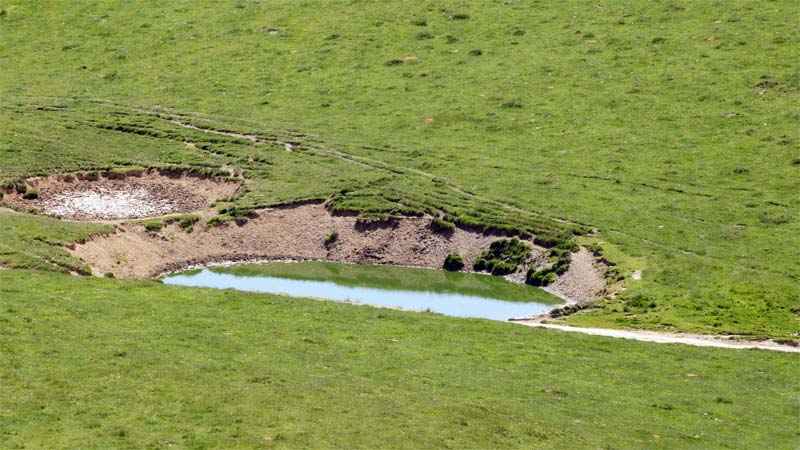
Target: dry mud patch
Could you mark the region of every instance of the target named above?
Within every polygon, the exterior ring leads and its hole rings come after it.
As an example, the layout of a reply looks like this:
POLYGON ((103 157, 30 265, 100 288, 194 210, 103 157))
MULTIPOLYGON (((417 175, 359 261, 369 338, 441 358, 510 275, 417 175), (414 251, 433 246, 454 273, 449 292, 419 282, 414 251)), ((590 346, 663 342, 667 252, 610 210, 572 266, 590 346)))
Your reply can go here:
POLYGON ((84 176, 67 175, 32 178, 26 180, 27 193, 36 192, 38 198, 26 199, 24 193, 15 190, 7 193, 4 200, 11 205, 26 208, 32 208, 40 212, 73 220, 108 221, 154 217, 177 213, 208 211, 213 201, 234 195, 239 187, 238 183, 214 180, 185 173, 150 171, 136 172, 124 174, 106 173, 102 175, 84 176))

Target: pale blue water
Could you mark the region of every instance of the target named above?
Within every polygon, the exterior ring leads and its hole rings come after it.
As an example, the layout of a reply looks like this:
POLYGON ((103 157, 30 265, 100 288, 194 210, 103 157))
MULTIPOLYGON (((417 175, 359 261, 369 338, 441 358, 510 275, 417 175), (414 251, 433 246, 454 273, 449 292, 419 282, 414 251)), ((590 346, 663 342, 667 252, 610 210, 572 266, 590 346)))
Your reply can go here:
POLYGON ((507 301, 451 292, 414 291, 389 289, 360 286, 345 286, 332 281, 300 280, 263 275, 255 276, 245 276, 214 272, 208 269, 181 274, 169 275, 163 279, 164 284, 225 289, 230 288, 245 291, 283 294, 298 297, 311 297, 328 299, 336 301, 348 301, 378 306, 400 308, 413 311, 430 311, 456 317, 504 320, 532 315, 548 310, 552 305, 530 302, 507 301))

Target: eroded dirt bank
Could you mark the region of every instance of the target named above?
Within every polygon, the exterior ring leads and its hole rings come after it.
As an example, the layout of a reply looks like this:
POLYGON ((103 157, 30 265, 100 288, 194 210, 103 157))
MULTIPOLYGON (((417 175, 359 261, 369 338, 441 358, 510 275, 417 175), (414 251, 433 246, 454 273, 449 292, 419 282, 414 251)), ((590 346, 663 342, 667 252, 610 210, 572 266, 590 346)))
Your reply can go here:
POLYGON ((161 216, 176 213, 213 211, 209 206, 216 200, 234 195, 239 187, 238 182, 214 180, 181 172, 150 170, 121 173, 107 172, 102 174, 82 175, 70 174, 26 179, 22 188, 7 189, 4 200, 13 206, 25 208, 32 208, 44 213, 76 220, 107 221, 161 216))
MULTIPOLYGON (((176 225, 171 225, 156 233, 148 232, 139 224, 121 224, 116 234, 98 237, 86 243, 76 245, 71 253, 92 266, 95 275, 112 274, 116 277, 144 279, 192 265, 215 262, 261 259, 266 260, 292 259, 299 260, 321 260, 367 264, 387 264, 440 269, 448 253, 459 253, 468 265, 494 241, 503 237, 458 229, 450 234, 441 234, 430 230, 430 218, 414 217, 385 222, 365 224, 350 216, 332 215, 323 204, 306 204, 258 211, 258 215, 241 226, 231 223, 211 228, 197 226, 193 233, 186 233, 176 225), (335 233, 337 237, 332 243, 326 243, 326 239, 335 233)), ((590 263, 584 264, 578 255, 578 263, 559 279, 550 291, 572 301, 591 300, 605 285, 601 273, 590 263)), ((534 260, 545 261, 543 249, 535 247, 532 256, 534 260)))

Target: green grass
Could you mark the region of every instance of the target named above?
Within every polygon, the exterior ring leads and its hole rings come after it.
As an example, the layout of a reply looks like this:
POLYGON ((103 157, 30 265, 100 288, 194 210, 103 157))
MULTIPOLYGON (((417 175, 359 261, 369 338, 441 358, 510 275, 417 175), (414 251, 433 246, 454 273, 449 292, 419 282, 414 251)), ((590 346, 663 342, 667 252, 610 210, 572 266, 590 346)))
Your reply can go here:
POLYGON ((157 283, 80 278, 36 271, 0 271, 0 358, 0 439, 5 447, 158 448, 174 445, 180 448, 398 448, 793 448, 800 438, 795 424, 800 413, 800 390, 796 355, 756 350, 740 351, 653 344, 576 335, 480 320, 459 320, 435 315, 229 291, 169 287, 157 283))
MULTIPOLYGON (((799 3, 790 0, 597 3, 477 0, 344 2, 287 0, 143 3, 0 0, 0 185, 14 188, 20 178, 36 175, 159 167, 185 169, 221 177, 224 165, 245 176, 240 196, 219 204, 219 220, 242 220, 252 208, 327 198, 334 209, 374 217, 429 213, 445 222, 481 229, 514 230, 551 238, 574 233, 582 244, 599 244, 626 281, 626 292, 566 319, 569 324, 737 334, 795 340, 800 332, 800 214, 800 63, 797 58, 799 3), (208 129, 259 135, 259 141, 189 129, 173 120, 208 129), (641 268, 642 281, 629 277, 641 268)), ((795 355, 657 345, 559 333, 513 325, 234 292, 167 287, 159 284, 71 277, 55 273, 86 270, 61 247, 113 228, 0 210, 0 267, 0 297, 0 442, 2 447, 255 447, 796 448, 800 395, 795 355)))
POLYGON ((245 208, 332 197, 334 207, 372 215, 431 213, 449 222, 548 233, 598 229, 598 239, 618 246, 620 262, 641 261, 645 276, 616 301, 570 320, 576 324, 768 335, 790 339, 800 330, 798 280, 800 160, 800 67, 794 51, 800 38, 794 20, 800 13, 797 1, 777 0, 767 6, 751 1, 662 3, 641 1, 600 7, 578 2, 350 2, 261 1, 173 2, 161 8, 104 1, 83 5, 66 2, 2 2, 0 61, 14 66, 0 76, 0 179, 55 172, 103 170, 123 166, 174 166, 216 171, 226 163, 245 173, 248 185, 235 204, 245 208), (203 127, 257 134, 269 141, 260 143, 183 128, 166 120, 175 118, 203 127), (624 302, 637 296, 651 297, 657 307, 626 312, 624 302), (286 140, 295 144, 291 153, 284 150, 286 140))
POLYGON ((201 220, 200 216, 193 214, 182 214, 180 215, 172 215, 158 218, 136 221, 134 222, 143 226, 144 226, 147 231, 156 232, 161 230, 166 226, 173 223, 177 223, 179 227, 188 233, 191 233, 195 224, 201 220))
POLYGON ((114 227, 106 225, 62 221, 43 216, 24 215, 19 213, 0 211, 0 266, 11 268, 36 269, 44 269, 64 272, 75 271, 88 274, 92 271, 59 246, 69 244, 89 238, 94 235, 113 232, 114 227))

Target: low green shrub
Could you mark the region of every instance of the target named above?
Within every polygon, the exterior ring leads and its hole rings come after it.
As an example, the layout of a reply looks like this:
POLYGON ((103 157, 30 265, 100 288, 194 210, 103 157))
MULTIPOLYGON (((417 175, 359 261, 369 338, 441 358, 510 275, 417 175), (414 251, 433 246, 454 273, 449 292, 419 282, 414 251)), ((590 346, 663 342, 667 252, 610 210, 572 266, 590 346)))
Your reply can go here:
POLYGON ((147 231, 152 232, 157 232, 163 229, 165 225, 163 221, 159 219, 152 219, 154 220, 149 220, 141 222, 147 231))
POLYGON ((515 263, 511 263, 493 260, 493 264, 489 270, 492 275, 499 276, 510 274, 516 271, 518 265, 515 263))
POLYGON ((482 252, 476 259, 473 266, 476 271, 486 271, 496 275, 503 275, 512 273, 517 269, 518 265, 524 261, 528 255, 531 249, 530 245, 515 237, 511 239, 504 239, 492 242, 489 249, 482 252))
POLYGON ((445 270, 452 271, 458 271, 462 269, 465 265, 463 258, 458 254, 452 253, 447 255, 444 262, 443 267, 445 270))
POLYGON ((210 228, 221 225, 221 224, 236 220, 235 218, 229 215, 225 214, 221 214, 213 217, 206 222, 206 229, 210 228))
POLYGON ((325 238, 324 243, 325 248, 329 248, 337 242, 338 238, 339 237, 338 232, 334 231, 325 238))
POLYGON ((453 233, 456 227, 455 224, 446 220, 438 218, 433 218, 430 224, 431 230, 437 233, 444 234, 453 233))
POLYGON ((187 233, 191 233, 193 231, 193 227, 200 219, 200 217, 195 215, 188 215, 186 216, 182 216, 178 221, 179 226, 187 233))
POLYGON ((547 286, 552 283, 556 281, 556 275, 552 268, 546 268, 539 270, 532 268, 527 271, 526 277, 526 283, 534 286, 541 287, 547 286))
POLYGON ((33 190, 28 190, 23 194, 23 199, 30 200, 34 200, 39 198, 39 194, 37 191, 33 190))

